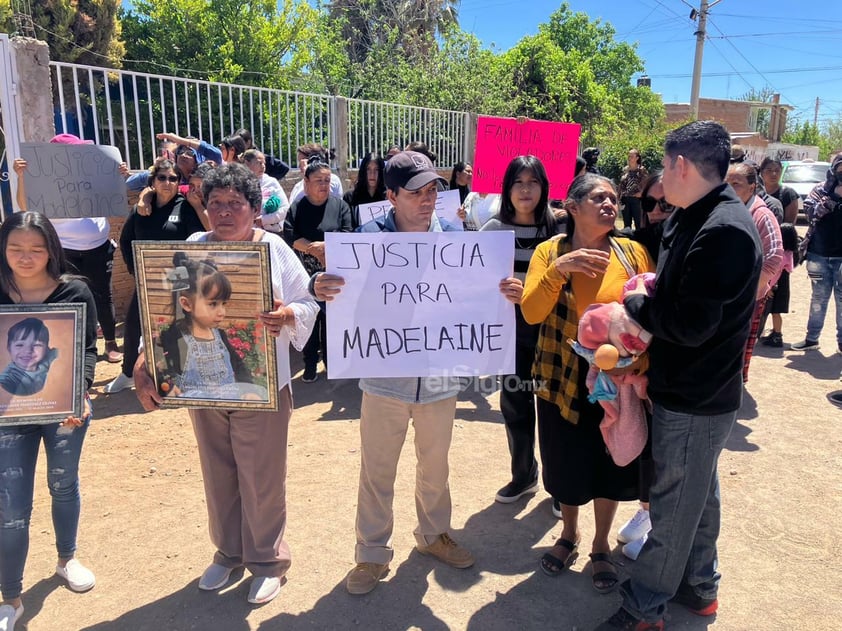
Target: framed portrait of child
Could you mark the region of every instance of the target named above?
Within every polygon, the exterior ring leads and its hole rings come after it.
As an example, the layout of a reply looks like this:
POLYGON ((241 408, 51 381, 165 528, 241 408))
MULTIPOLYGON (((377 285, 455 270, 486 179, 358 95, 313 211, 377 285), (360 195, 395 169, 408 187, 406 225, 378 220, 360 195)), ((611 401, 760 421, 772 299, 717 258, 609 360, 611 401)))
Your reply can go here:
POLYGON ((59 303, 34 305, 0 305, 0 415, 0 425, 27 424, 44 424, 62 421, 69 416, 81 417, 86 387, 84 377, 84 358, 86 305, 82 303, 59 303))
POLYGON ((266 333, 258 317, 259 313, 272 310, 273 300, 269 272, 269 249, 266 243, 218 243, 171 241, 135 241, 133 245, 143 341, 149 369, 165 405, 191 407, 223 407, 229 409, 278 410, 277 365, 274 337, 266 333))

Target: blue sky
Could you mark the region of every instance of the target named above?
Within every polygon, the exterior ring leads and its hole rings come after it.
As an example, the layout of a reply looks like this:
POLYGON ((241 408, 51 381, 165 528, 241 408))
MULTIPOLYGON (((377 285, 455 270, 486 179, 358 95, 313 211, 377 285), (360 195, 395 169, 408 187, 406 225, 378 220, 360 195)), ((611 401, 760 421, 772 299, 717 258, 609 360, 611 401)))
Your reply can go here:
MULTIPOLYGON (((819 122, 842 119, 842 12, 832 10, 840 6, 833 0, 723 0, 711 8, 703 62, 702 97, 719 98, 737 98, 754 88, 758 90, 768 86, 781 94, 782 102, 796 107, 790 117, 813 121, 816 97, 820 97, 819 122)), ((696 24, 689 19, 691 6, 698 6, 701 0, 567 0, 572 10, 585 12, 593 19, 599 18, 614 25, 618 39, 638 44, 638 51, 652 80, 652 89, 661 94, 665 102, 689 102, 695 43, 696 24)), ((459 21, 462 28, 475 34, 486 46, 506 51, 525 35, 537 33, 538 27, 561 5, 561 0, 460 0, 459 21)), ((131 6, 130 0, 123 0, 123 6, 131 6)))
MULTIPOLYGON (((816 97, 820 97, 819 122, 842 119, 842 14, 837 9, 841 6, 830 0, 723 0, 709 11, 708 36, 704 51, 701 97, 737 98, 753 88, 759 90, 768 85, 781 94, 782 102, 798 108, 790 115, 813 121, 816 97)), ((700 6, 697 0, 567 0, 571 9, 611 23, 617 32, 617 39, 638 43, 638 51, 652 80, 652 89, 661 94, 665 102, 689 102, 695 43, 696 23, 689 20, 691 6, 700 6)), ((460 0, 459 21, 462 28, 473 33, 488 47, 506 51, 525 35, 536 33, 540 23, 548 21, 549 15, 560 6, 560 1, 532 0, 460 0)))

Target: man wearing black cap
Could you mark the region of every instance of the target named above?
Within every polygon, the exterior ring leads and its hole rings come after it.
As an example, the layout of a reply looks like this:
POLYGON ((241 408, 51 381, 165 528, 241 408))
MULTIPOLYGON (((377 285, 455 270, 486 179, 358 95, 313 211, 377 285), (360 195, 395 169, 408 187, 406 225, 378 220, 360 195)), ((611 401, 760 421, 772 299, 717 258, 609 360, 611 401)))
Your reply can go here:
MULTIPOLYGON (((364 378, 359 383, 363 392, 360 423, 361 445, 361 468, 356 521, 356 565, 347 576, 346 587, 351 594, 364 594, 373 590, 387 573, 393 554, 391 543, 393 520, 392 502, 397 464, 411 417, 415 430, 415 445, 418 461, 415 496, 419 524, 415 531, 418 552, 435 557, 456 568, 468 568, 474 563, 473 555, 450 538, 451 501, 448 483, 449 470, 448 457, 457 396, 460 390, 460 380, 455 377, 418 378, 364 378)), ((442 232, 435 214, 435 204, 440 184, 446 182, 437 173, 428 157, 420 153, 405 150, 391 158, 387 163, 384 174, 388 200, 394 207, 384 216, 360 227, 360 232, 442 232)), ((312 282, 314 295, 320 300, 328 301, 338 294, 344 282, 341 277, 324 273, 315 275, 312 282)), ((520 280, 509 278, 501 282, 500 290, 507 299, 519 304, 523 289, 520 280)))

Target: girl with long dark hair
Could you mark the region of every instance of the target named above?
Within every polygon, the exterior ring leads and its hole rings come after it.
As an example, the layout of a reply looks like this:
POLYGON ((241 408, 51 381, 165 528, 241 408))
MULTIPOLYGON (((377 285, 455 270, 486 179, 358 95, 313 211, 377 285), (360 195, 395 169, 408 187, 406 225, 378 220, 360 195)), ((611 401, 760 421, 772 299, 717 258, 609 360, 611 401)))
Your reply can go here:
MULTIPOLYGON (((56 574, 66 581, 72 591, 83 592, 95 587, 95 575, 75 558, 80 511, 80 499, 78 470, 82 447, 91 415, 91 403, 86 393, 81 418, 70 416, 42 424, 10 425, 0 427, 0 472, 18 472, 14 475, 0 475, 0 584, 3 602, 0 608, 0 628, 11 630, 24 611, 21 596, 24 570, 29 543, 29 531, 37 457, 42 441, 47 460, 47 485, 52 498, 52 515, 58 558, 56 574)), ((67 263, 55 228, 45 216, 36 212, 23 212, 10 215, 0 229, 0 305, 25 304, 83 303, 87 306, 84 327, 84 368, 85 390, 91 388, 97 358, 96 341, 97 314, 94 299, 84 279, 67 275, 67 263)))
MULTIPOLYGON (((536 416, 532 382, 532 368, 539 326, 526 324, 519 305, 515 305, 516 319, 516 374, 503 377, 500 402, 506 428, 511 460, 511 481, 498 491, 495 499, 502 503, 514 502, 524 495, 538 490, 538 468, 534 453, 536 416)), ((509 164, 503 178, 500 212, 480 229, 514 231, 515 237, 514 275, 524 281, 534 251, 540 243, 563 231, 564 225, 556 219, 549 206, 549 181, 544 166, 538 158, 532 155, 515 157, 509 164)))

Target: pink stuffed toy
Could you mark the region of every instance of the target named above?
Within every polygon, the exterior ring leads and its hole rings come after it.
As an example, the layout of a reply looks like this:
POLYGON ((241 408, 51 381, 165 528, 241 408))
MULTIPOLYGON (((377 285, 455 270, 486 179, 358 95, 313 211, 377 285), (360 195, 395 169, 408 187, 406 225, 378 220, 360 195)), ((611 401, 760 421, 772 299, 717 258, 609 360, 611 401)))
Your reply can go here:
MULTIPOLYGON (((588 307, 579 322, 577 342, 570 341, 574 351, 589 361, 590 367, 586 381, 590 393, 589 400, 598 401, 605 411, 600 429, 612 459, 619 466, 627 466, 643 451, 647 438, 644 403, 648 401, 646 376, 633 366, 648 347, 653 336, 630 318, 622 303, 613 302, 606 304, 596 304, 588 307), (615 374, 605 372, 616 368, 627 369, 615 374)), ((634 276, 623 286, 623 297, 642 280, 650 296, 654 287, 655 274, 647 273, 634 276)))

